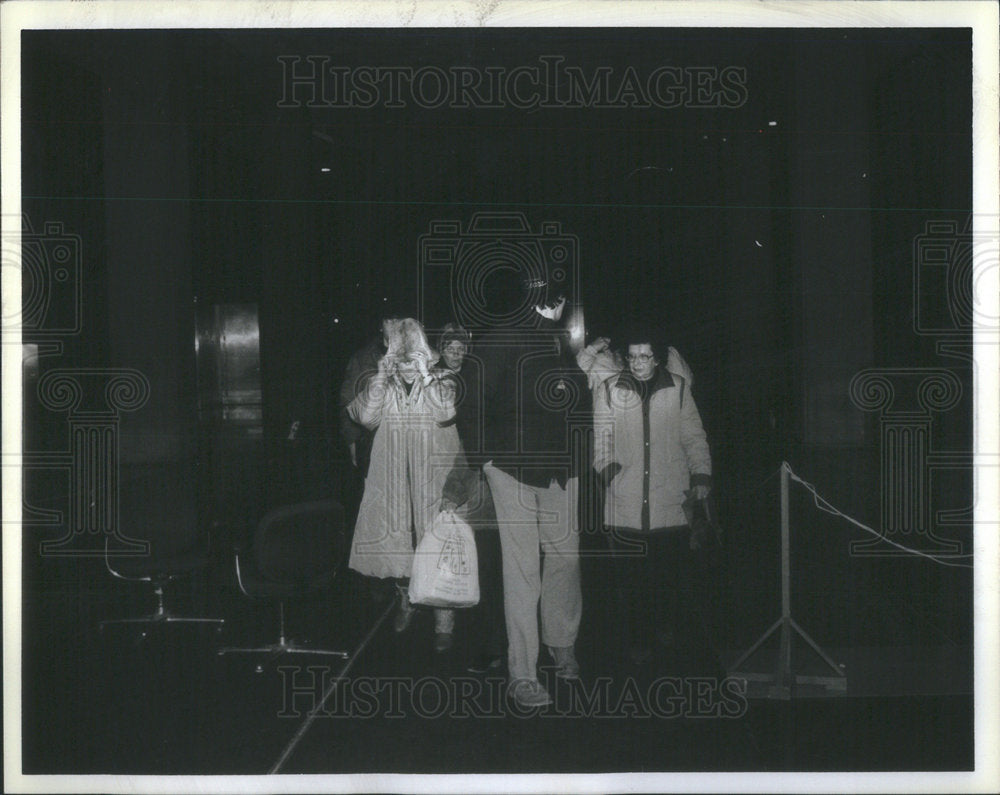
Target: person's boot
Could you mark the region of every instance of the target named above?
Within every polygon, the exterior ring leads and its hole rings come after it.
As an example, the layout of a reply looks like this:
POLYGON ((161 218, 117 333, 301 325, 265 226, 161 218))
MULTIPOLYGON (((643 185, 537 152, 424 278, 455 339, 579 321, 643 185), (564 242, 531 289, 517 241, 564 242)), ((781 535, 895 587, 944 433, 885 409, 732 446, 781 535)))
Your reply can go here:
POLYGON ((549 646, 549 651, 556 665, 556 676, 563 679, 572 680, 578 679, 580 671, 579 665, 576 659, 573 646, 563 647, 553 647, 549 646))
POLYGON ((408 586, 401 585, 397 585, 397 589, 399 598, 399 604, 394 619, 393 627, 395 632, 400 633, 406 630, 411 621, 416 609, 410 603, 408 595, 408 586))
POLYGON ((491 671, 497 671, 502 667, 504 660, 503 654, 480 653, 466 668, 469 673, 480 674, 485 674, 491 671))
POLYGON ((436 608, 435 611, 435 631, 434 650, 438 653, 442 653, 447 651, 452 647, 453 641, 453 634, 455 618, 453 609, 436 608))

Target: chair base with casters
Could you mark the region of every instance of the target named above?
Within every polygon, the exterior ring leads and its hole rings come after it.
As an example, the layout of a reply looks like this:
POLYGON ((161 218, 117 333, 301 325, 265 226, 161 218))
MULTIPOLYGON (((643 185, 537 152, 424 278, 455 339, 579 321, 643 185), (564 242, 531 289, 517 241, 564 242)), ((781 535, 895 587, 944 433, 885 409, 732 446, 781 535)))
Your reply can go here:
POLYGON ((242 594, 252 600, 267 599, 279 602, 279 636, 277 642, 255 647, 225 647, 217 650, 218 657, 228 654, 264 655, 265 659, 256 666, 256 673, 262 673, 264 665, 286 654, 305 654, 346 659, 351 656, 347 650, 316 648, 286 638, 285 617, 285 600, 291 598, 316 593, 332 584, 343 552, 338 542, 343 540, 343 509, 332 499, 281 507, 271 511, 259 521, 251 554, 236 549, 235 568, 237 584, 242 594))
POLYGON ((200 521, 196 462, 189 459, 122 464, 119 482, 117 520, 128 535, 144 543, 145 551, 141 554, 125 554, 113 548, 110 537, 105 537, 104 560, 108 572, 114 579, 135 583, 146 583, 157 599, 154 612, 134 618, 109 619, 99 622, 100 630, 110 625, 141 628, 140 639, 145 638, 150 627, 157 625, 195 624, 222 627, 224 619, 176 615, 165 606, 165 587, 174 580, 206 573, 210 565, 211 531, 200 521))
POLYGON ((350 655, 348 651, 319 649, 299 644, 286 638, 285 633, 284 610, 284 602, 279 604, 279 637, 278 642, 264 646, 248 648, 234 647, 225 647, 218 650, 217 654, 221 656, 227 654, 262 654, 267 655, 266 659, 255 667, 256 673, 262 673, 266 664, 285 654, 306 654, 338 657, 346 660, 350 655))
MULTIPOLYGON (((130 582, 147 582, 152 584, 157 601, 156 610, 152 613, 137 617, 102 620, 98 626, 102 632, 107 625, 133 625, 141 627, 159 624, 175 623, 213 625, 220 631, 225 622, 223 618, 194 617, 177 615, 166 609, 164 597, 164 587, 171 581, 203 567, 205 560, 199 555, 173 561, 170 572, 164 572, 143 576, 128 576, 112 566, 107 547, 105 553, 106 568, 113 577, 130 582)), ((145 638, 148 633, 145 629, 139 634, 139 639, 145 638)))

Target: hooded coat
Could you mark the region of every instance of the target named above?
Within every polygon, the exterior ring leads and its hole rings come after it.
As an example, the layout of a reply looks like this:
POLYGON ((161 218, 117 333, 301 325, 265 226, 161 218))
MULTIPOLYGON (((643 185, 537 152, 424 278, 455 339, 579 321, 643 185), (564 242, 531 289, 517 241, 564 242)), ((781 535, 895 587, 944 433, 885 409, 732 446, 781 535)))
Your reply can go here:
POLYGON ((611 480, 607 485, 605 520, 606 526, 645 531, 686 525, 683 505, 686 490, 695 485, 711 485, 711 459, 705 432, 687 381, 682 375, 658 368, 649 386, 649 399, 644 403, 640 397, 634 377, 627 371, 609 378, 594 393, 595 469, 611 480))
MULTIPOLYGON (((400 578, 410 576, 415 547, 440 511, 444 488, 457 462, 465 463, 458 432, 455 426, 455 383, 437 374, 419 376, 408 386, 399 373, 378 371, 346 408, 352 420, 374 432, 365 487, 356 523, 349 566, 362 574, 370 576, 400 578)), ((420 353, 429 367, 433 365, 438 357, 429 347, 422 328, 414 319, 387 322, 385 331, 389 352, 403 362, 420 353)))
POLYGON ((461 446, 454 422, 454 395, 450 385, 433 376, 425 384, 419 377, 408 391, 399 377, 376 375, 347 408, 352 420, 374 431, 369 468, 355 529, 349 566, 367 576, 400 578, 409 576, 415 547, 439 512, 445 484, 461 453, 461 446))

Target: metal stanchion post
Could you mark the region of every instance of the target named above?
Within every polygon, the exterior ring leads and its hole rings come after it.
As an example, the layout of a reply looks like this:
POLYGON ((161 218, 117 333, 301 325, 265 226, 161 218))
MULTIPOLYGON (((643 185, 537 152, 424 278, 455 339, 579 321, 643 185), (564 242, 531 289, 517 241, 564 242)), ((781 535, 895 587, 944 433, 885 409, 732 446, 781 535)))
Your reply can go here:
POLYGON ((781 464, 781 586, 782 608, 781 615, 760 638, 731 665, 729 671, 730 676, 746 679, 748 683, 760 683, 766 687, 764 694, 767 698, 790 699, 797 684, 802 684, 822 687, 829 692, 846 693, 847 679, 845 673, 793 619, 791 613, 790 513, 789 506, 790 468, 786 461, 781 464), (793 675, 792 652, 793 631, 801 637, 836 674, 832 676, 793 675), (741 671, 741 667, 776 631, 780 632, 776 666, 773 674, 741 671))

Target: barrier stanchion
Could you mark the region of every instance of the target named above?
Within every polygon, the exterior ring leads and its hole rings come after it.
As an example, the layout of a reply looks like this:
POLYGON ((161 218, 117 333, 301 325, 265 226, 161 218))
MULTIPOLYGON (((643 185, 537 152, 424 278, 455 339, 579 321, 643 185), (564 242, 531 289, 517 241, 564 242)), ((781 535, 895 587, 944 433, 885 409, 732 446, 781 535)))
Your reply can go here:
POLYGON ((788 700, 793 696, 797 684, 821 688, 829 693, 842 694, 847 691, 847 678, 843 669, 793 620, 791 609, 790 534, 789 497, 790 479, 790 468, 786 461, 781 464, 781 615, 760 638, 729 667, 730 676, 747 680, 748 684, 760 684, 764 697, 788 700), (792 645, 796 635, 804 641, 832 671, 832 675, 795 675, 792 666, 792 645), (746 671, 740 669, 764 644, 774 633, 779 633, 777 658, 773 673, 746 671))

